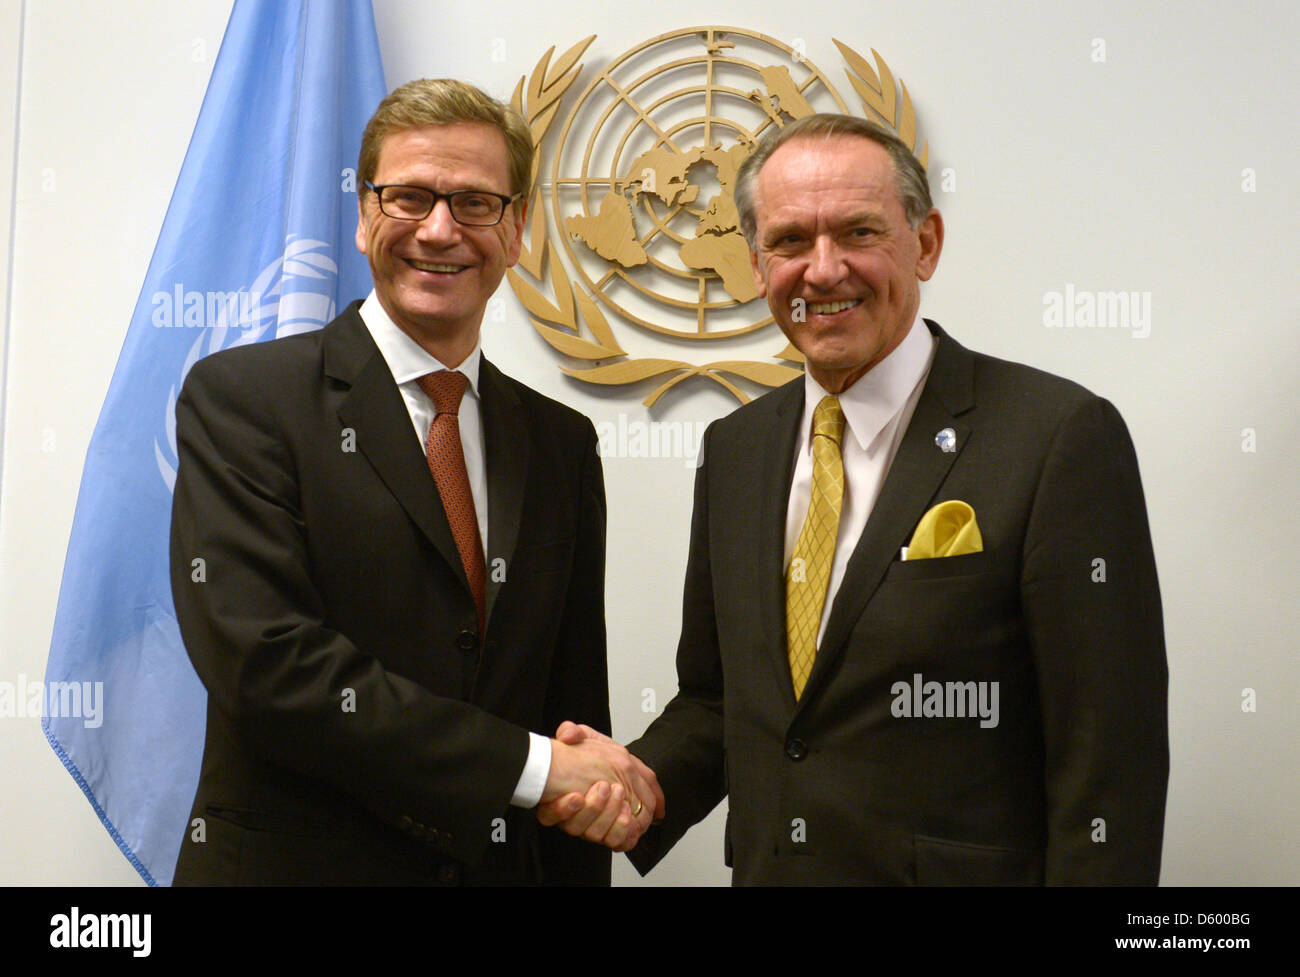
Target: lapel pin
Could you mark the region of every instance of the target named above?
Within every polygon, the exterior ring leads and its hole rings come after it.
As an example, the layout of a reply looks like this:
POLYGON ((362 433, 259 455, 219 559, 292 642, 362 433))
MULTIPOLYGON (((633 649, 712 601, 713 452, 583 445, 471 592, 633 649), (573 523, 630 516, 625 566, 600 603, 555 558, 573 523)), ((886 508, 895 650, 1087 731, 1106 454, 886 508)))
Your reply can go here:
POLYGON ((956 451, 956 436, 955 431, 951 428, 944 428, 935 435, 935 443, 944 453, 951 453, 956 451))

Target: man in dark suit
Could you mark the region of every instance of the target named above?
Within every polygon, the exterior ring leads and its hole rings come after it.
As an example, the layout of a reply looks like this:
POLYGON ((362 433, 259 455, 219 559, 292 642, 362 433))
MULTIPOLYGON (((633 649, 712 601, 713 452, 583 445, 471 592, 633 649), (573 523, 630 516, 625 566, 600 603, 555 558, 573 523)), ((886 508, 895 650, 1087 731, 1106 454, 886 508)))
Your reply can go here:
MULTIPOLYGON (((738 176, 736 197, 761 293, 807 364, 806 377, 739 409, 710 427, 697 480, 678 665, 680 692, 630 750, 655 769, 668 803, 667 819, 649 831, 629 857, 648 872, 685 831, 727 795, 726 859, 735 883, 996 884, 1154 884, 1158 878, 1168 766, 1165 657, 1158 585, 1136 458, 1124 424, 1112 405, 1067 380, 969 351, 919 314, 919 287, 936 269, 944 234, 920 164, 894 135, 851 116, 816 116, 793 123, 761 143, 738 176)), ((542 821, 626 849, 630 839, 594 820, 598 806, 568 796, 538 810, 542 821)), ((568 743, 600 738, 571 724, 559 732, 568 743)))
POLYGON ((179 464, 172 523, 173 594, 185 645, 209 693, 207 735, 200 782, 175 875, 178 883, 609 883, 609 854, 539 827, 527 807, 600 781, 590 796, 613 809, 604 826, 636 837, 660 805, 650 773, 609 742, 567 745, 543 736, 572 715, 607 733, 609 723, 603 604, 605 496, 594 431, 588 419, 501 374, 480 354, 479 331, 486 303, 519 255, 534 147, 524 120, 473 87, 453 81, 419 81, 387 96, 367 126, 361 149, 357 246, 368 257, 376 290, 318 332, 218 353, 195 364, 177 401, 179 464))

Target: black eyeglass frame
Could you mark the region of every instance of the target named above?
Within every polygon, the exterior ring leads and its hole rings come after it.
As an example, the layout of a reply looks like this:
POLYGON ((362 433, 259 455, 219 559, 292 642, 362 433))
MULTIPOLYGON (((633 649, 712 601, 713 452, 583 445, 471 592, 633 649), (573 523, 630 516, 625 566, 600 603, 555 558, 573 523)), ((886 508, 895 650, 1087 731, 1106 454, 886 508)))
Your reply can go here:
POLYGON ((364 181, 364 185, 374 192, 381 211, 387 217, 398 220, 421 221, 427 218, 433 211, 440 200, 447 200, 450 214, 455 222, 463 226, 482 227, 496 226, 503 220, 507 208, 523 194, 517 193, 510 196, 489 191, 466 189, 440 193, 418 185, 392 184, 376 185, 368 181, 364 181), (419 217, 410 217, 395 215, 384 209, 382 199, 382 191, 392 188, 399 188, 419 191, 432 197, 428 211, 419 217), (485 196, 497 198, 502 204, 501 212, 494 221, 487 223, 466 222, 457 217, 452 199, 463 195, 485 196))

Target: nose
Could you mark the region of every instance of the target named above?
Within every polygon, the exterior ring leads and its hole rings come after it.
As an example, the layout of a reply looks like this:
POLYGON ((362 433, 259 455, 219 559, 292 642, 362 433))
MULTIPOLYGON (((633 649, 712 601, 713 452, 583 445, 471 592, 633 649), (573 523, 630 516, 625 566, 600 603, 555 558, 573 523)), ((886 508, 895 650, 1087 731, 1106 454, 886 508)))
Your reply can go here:
POLYGON ((451 215, 449 201, 444 198, 436 201, 430 213, 420 221, 416 230, 416 238, 423 243, 437 244, 446 243, 453 243, 460 238, 460 226, 451 215))
POLYGON ((805 283, 820 290, 831 290, 847 276, 847 266, 839 245, 831 234, 817 235, 808 256, 808 262, 803 275, 805 283))

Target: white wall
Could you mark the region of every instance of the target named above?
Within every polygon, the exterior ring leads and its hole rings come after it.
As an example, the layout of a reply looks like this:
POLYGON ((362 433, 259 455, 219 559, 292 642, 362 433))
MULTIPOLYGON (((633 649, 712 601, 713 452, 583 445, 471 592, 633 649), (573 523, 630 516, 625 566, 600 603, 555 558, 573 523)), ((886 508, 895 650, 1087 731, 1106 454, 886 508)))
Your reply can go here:
MULTIPOLYGON (((6 0, 0 7, 0 148, 0 232, 0 241, 4 242, 6 260, 0 268, 0 309, 8 310, 10 282, 10 244, 13 227, 14 166, 16 161, 17 126, 21 71, 22 7, 18 0, 6 0)), ((3 426, 4 376, 0 373, 0 473, 3 469, 3 426)), ((0 372, 3 367, 7 348, 7 329, 0 329, 0 372)))
MULTIPOLYGON (((1101 1, 1064 10, 1043 4, 942 2, 881 5, 850 16, 829 0, 790 4, 761 0, 736 25, 807 45, 808 56, 842 84, 836 36, 866 54, 874 46, 906 82, 931 145, 931 172, 954 171, 956 189, 935 194, 948 228, 942 266, 924 293, 924 310, 966 345, 1074 378, 1116 402, 1131 428, 1141 462, 1161 579, 1168 641, 1172 759, 1163 879, 1170 884, 1300 882, 1300 846, 1295 846, 1297 651, 1296 471, 1299 307, 1292 264, 1300 248, 1293 94, 1300 82, 1292 47, 1300 16, 1289 2, 1253 3, 1247 16, 1208 4, 1101 1), (1137 340, 1126 330, 1051 330, 1043 325, 1044 294, 1070 283, 1081 289, 1150 291, 1151 335, 1137 340), (1257 690, 1258 712, 1241 711, 1245 687, 1257 690), (1242 451, 1242 429, 1256 430, 1257 451, 1242 451), (1255 170, 1256 192, 1242 192, 1244 169, 1255 170), (1096 37, 1107 45, 1104 64, 1091 60, 1096 37)), ((8 309, 0 541, 0 680, 42 676, 82 460, 192 127, 231 4, 139 0, 127 5, 48 0, 26 4, 22 30, 13 270, 8 309)), ((678 26, 733 22, 736 6, 717 2, 474 4, 374 2, 389 84, 427 75, 463 76, 504 97, 551 43, 562 50, 590 32, 600 35, 583 60, 591 67, 678 26)), ((605 460, 609 511, 608 619, 615 735, 628 739, 644 728, 643 689, 654 689, 660 707, 676 688, 673 664, 693 472, 680 461, 613 457, 605 460)), ((0 881, 31 883, 132 882, 137 879, 45 742, 36 719, 1 720, 0 881)), ((601 420, 712 420, 733 406, 721 391, 685 387, 647 412, 637 394, 597 393, 559 373, 557 356, 533 331, 504 286, 510 321, 485 326, 486 353, 511 374, 601 420)), ((718 812, 650 876, 653 883, 725 884, 718 812)), ((8 166, 20 8, 0 6, 0 177, 8 166)), ((615 881, 638 879, 620 858, 615 881)))

